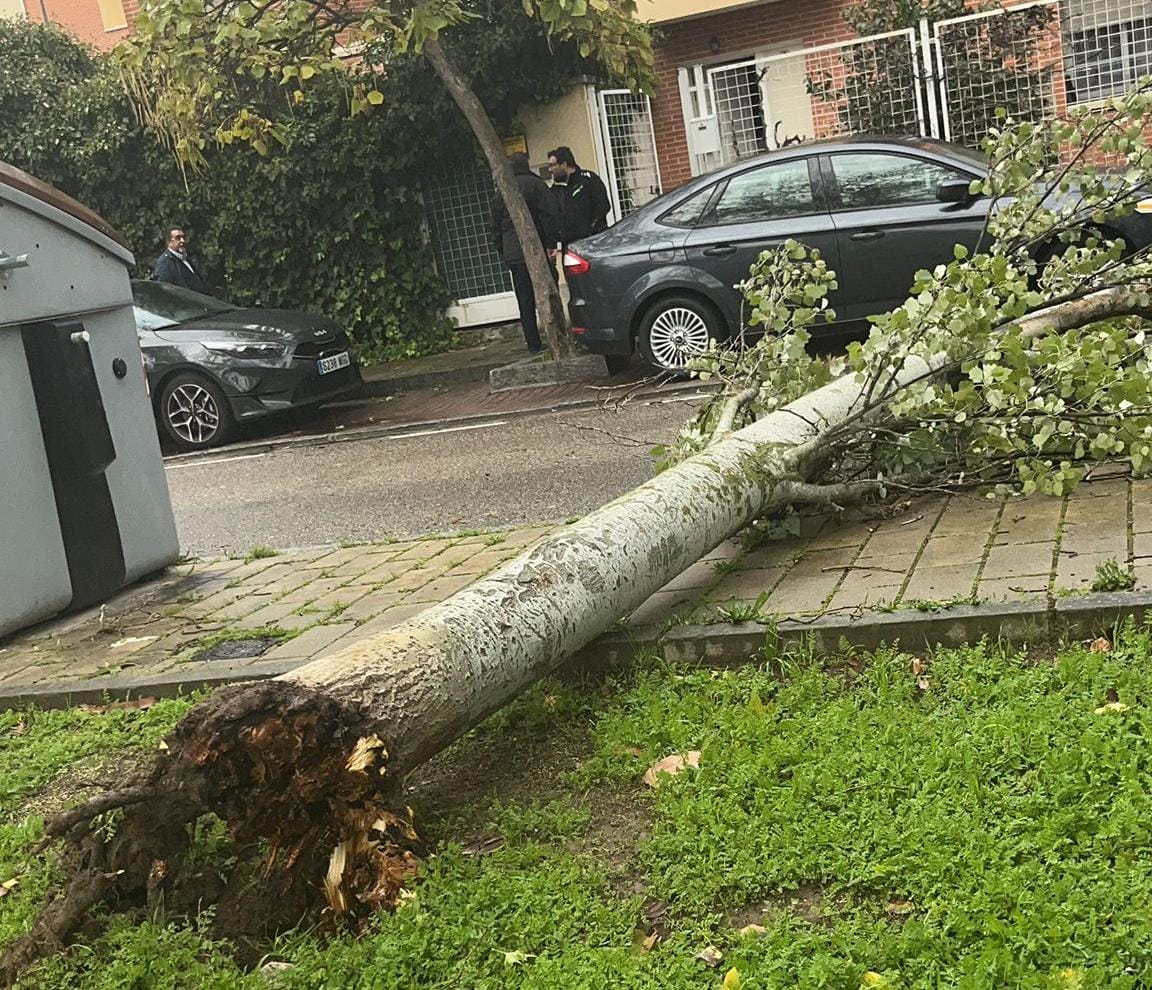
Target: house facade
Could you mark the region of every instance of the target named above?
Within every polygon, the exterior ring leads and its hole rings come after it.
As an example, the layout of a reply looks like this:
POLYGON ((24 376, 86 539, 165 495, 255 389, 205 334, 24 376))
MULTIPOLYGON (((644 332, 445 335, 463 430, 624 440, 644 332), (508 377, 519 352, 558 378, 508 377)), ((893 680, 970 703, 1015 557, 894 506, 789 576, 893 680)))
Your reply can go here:
POLYGON ((922 21, 901 31, 860 38, 843 15, 858 0, 733 0, 645 0, 644 12, 656 29, 655 53, 658 88, 652 106, 662 187, 669 190, 712 168, 791 143, 868 130, 934 136, 976 145, 1002 105, 1018 116, 1037 119, 1062 113, 1070 105, 1098 102, 1123 93, 1142 75, 1152 74, 1152 0, 1004 0, 1000 5, 970 4, 970 13, 940 21, 922 21))
POLYGON ((130 26, 139 8, 139 0, 0 0, 0 17, 25 17, 32 22, 55 24, 96 49, 108 50, 130 33, 130 26))

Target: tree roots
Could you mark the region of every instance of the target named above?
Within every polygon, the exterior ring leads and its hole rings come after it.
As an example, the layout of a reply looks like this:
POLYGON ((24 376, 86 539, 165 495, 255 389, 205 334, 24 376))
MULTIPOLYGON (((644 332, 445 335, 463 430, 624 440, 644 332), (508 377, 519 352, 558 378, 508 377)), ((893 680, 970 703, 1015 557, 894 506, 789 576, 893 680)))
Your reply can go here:
POLYGON ((43 909, 29 934, 11 944, 0 958, 0 985, 10 985, 28 965, 65 947, 95 905, 107 902, 114 910, 149 911, 153 917, 196 912, 203 903, 216 904, 216 923, 232 938, 265 937, 320 910, 329 923, 345 923, 382 906, 392 906, 415 871, 419 846, 409 810, 400 807, 401 781, 389 764, 386 744, 355 707, 285 679, 224 688, 191 710, 138 778, 55 817, 46 825, 44 846, 59 842, 66 883, 43 909), (213 814, 226 823, 237 860, 226 879, 188 857, 197 822, 213 814))

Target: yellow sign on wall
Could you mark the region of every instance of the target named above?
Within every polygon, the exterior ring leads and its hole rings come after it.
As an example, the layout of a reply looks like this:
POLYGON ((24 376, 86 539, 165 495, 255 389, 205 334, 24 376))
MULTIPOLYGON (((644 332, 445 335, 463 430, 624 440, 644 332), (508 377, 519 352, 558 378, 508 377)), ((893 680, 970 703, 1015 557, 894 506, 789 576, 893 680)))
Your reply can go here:
POLYGON ((518 152, 528 154, 528 146, 526 137, 522 134, 504 139, 504 147, 506 155, 511 155, 518 152))

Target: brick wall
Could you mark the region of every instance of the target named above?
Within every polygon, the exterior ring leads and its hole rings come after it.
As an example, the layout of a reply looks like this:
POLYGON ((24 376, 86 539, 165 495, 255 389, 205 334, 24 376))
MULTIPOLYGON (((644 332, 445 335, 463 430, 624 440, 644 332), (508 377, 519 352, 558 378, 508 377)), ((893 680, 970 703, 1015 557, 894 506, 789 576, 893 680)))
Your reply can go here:
POLYGON ((775 0, 769 2, 724 13, 662 26, 655 48, 658 88, 653 103, 654 122, 663 190, 670 190, 692 177, 676 70, 684 66, 730 60, 771 46, 799 42, 806 47, 849 39, 855 36, 840 14, 850 0, 775 0))
MULTIPOLYGON (((27 0, 25 7, 29 19, 34 22, 43 22, 46 10, 48 21, 64 29, 82 41, 98 49, 108 50, 130 33, 130 27, 109 31, 105 29, 98 0, 27 0)), ((124 9, 130 26, 139 8, 140 0, 124 0, 124 9)))

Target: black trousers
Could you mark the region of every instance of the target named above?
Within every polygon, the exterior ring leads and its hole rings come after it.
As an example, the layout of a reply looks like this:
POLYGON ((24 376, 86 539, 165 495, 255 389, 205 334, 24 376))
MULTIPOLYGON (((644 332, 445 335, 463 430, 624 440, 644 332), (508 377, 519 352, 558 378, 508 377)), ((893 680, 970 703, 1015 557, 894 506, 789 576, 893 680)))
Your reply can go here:
POLYGON ((526 263, 509 263, 520 316, 520 320, 529 352, 539 352, 542 348, 539 332, 535 295, 526 263))

